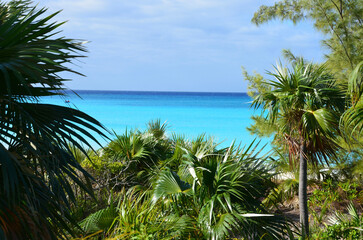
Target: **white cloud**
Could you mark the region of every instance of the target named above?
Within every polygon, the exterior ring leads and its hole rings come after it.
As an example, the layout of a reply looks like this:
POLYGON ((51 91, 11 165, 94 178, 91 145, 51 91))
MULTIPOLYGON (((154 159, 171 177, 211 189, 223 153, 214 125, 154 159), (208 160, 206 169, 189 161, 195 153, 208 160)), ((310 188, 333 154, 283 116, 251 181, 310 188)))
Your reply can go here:
MULTIPOLYGON (((105 69, 116 76, 122 75, 121 68, 111 66, 122 65, 129 69, 146 64, 157 69, 162 69, 169 65, 192 66, 198 70, 198 66, 212 66, 216 69, 230 68, 231 65, 237 66, 236 72, 241 72, 238 66, 243 65, 257 69, 266 68, 279 57, 282 48, 305 48, 301 51, 311 55, 316 54, 316 50, 319 43, 319 35, 311 35, 312 29, 304 25, 293 26, 274 22, 258 27, 254 26, 250 20, 260 4, 269 4, 272 0, 267 1, 244 0, 112 0, 42 0, 39 5, 48 6, 52 12, 63 8, 63 13, 56 17, 59 21, 68 20, 70 21, 61 28, 65 31, 61 33, 69 37, 90 40, 90 59, 88 65, 97 67, 99 72, 105 69), (301 26, 305 29, 300 32, 301 26), (104 66, 106 61, 108 65, 104 66)), ((181 67, 179 75, 188 70, 181 67)), ((235 81, 242 81, 239 74, 235 81)), ((138 76, 139 72, 133 72, 134 76, 138 76)))
POLYGON ((106 8, 108 4, 108 2, 107 1, 97 0, 55 0, 57 1, 51 0, 42 0, 44 1, 40 1, 40 3, 45 5, 50 8, 55 10, 64 9, 66 13, 70 16, 75 15, 81 13, 87 13, 91 12, 100 11, 106 8))

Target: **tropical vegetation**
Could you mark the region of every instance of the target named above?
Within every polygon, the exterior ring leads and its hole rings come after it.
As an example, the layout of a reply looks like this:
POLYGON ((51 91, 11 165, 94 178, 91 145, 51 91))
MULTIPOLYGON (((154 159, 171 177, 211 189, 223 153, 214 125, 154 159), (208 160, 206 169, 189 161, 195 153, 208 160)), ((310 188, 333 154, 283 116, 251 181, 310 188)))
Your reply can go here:
POLYGON ((83 56, 86 50, 81 42, 59 36, 59 29, 63 23, 53 22, 57 13, 46 15, 46 9, 38 9, 29 1, 14 1, 0 3, 0 239, 244 239, 362 239, 363 169, 363 107, 362 3, 348 0, 281 0, 270 6, 262 6, 251 20, 257 25, 276 18, 297 22, 307 19, 312 20, 318 30, 326 34, 323 44, 330 49, 326 63, 313 63, 286 50, 282 51, 287 64, 280 63, 267 77, 260 74, 250 75, 244 70, 253 102, 251 106, 262 110, 262 114, 253 118, 254 124, 248 128, 257 137, 254 142, 243 145, 234 142, 228 147, 222 147, 211 138, 201 135, 193 139, 170 133, 166 124, 157 119, 148 123, 145 131, 127 130, 123 133, 109 132, 94 118, 76 109, 43 103, 42 96, 66 95, 63 73, 81 74, 68 67, 70 62, 83 56), (266 154, 257 139, 270 135, 273 150, 266 154), (109 140, 102 148, 97 140, 100 136, 109 140))
MULTIPOLYGON (((290 187, 299 185, 300 204, 299 204, 303 238, 309 235, 307 216, 307 196, 302 192, 306 192, 308 179, 302 177, 307 176, 314 180, 320 180, 320 189, 326 175, 334 176, 336 181, 356 179, 361 187, 360 174, 352 176, 352 172, 361 172, 362 126, 361 98, 362 88, 362 59, 363 55, 362 40, 363 34, 362 22, 363 4, 359 2, 346 0, 316 0, 312 1, 298 0, 283 0, 275 2, 272 6, 261 6, 252 19, 253 24, 259 25, 277 19, 284 21, 291 21, 296 24, 307 19, 313 22, 316 29, 325 35, 321 45, 329 50, 324 65, 310 63, 302 57, 297 57, 289 50, 283 50, 283 57, 292 67, 276 67, 276 73, 272 73, 272 81, 266 79, 260 74, 249 75, 247 71, 243 70, 244 77, 249 83, 249 95, 254 98, 255 106, 262 106, 269 114, 252 117, 253 123, 249 128, 250 132, 260 137, 273 136, 273 142, 279 156, 289 156, 290 162, 294 164, 300 162, 300 178, 298 182, 296 177, 282 183, 295 182, 290 187), (314 82, 317 77, 327 78, 319 84, 311 87, 301 79, 298 68, 304 68, 303 65, 312 66, 310 69, 324 68, 325 73, 307 77, 308 81, 314 82), (298 153, 308 149, 300 147, 306 139, 314 150, 297 158, 298 153), (308 159, 312 162, 309 174, 304 161, 308 159), (331 100, 329 96, 320 96, 327 91, 336 94, 331 100), (304 127, 312 127, 309 135, 304 127), (359 154, 353 160, 350 155, 359 154), (326 162, 313 161, 314 158, 326 162), (291 155, 296 155, 292 160, 291 155), (349 173, 349 178, 345 173, 349 173), (304 62, 309 64, 300 64, 304 62), (315 98, 319 99, 317 103, 315 98)), ((269 199, 280 196, 283 189, 283 184, 269 199)))
POLYGON ((117 196, 112 206, 118 205, 118 208, 114 208, 112 213, 118 216, 106 227, 95 227, 99 222, 103 222, 111 205, 109 205, 82 221, 85 232, 89 234, 99 233, 110 237, 126 239, 146 239, 146 235, 151 239, 223 239, 234 236, 253 238, 264 236, 268 239, 280 239, 293 231, 293 227, 282 215, 269 213, 260 200, 268 194, 268 189, 273 186, 271 168, 264 164, 268 156, 261 156, 252 145, 245 149, 233 145, 228 148, 218 149, 213 140, 201 136, 192 141, 188 141, 180 136, 175 136, 171 139, 156 137, 149 129, 144 132, 128 132, 112 141, 105 147, 104 153, 97 157, 102 162, 117 162, 121 164, 117 178, 122 179, 138 178, 130 188, 128 181, 119 181, 109 182, 109 188, 121 187, 121 194, 117 196), (122 138, 128 138, 130 143, 135 136, 142 141, 138 149, 145 149, 145 159, 148 164, 138 170, 130 169, 129 163, 133 161, 137 165, 141 151, 134 151, 139 155, 134 155, 133 160, 127 159, 124 155, 117 159, 112 158, 106 153, 122 138), (167 144, 171 147, 158 156, 153 151, 167 144), (150 136, 156 140, 151 147, 150 136), (143 172, 142 176, 133 174, 143 172), (120 171, 125 174, 119 176, 120 171))
POLYGON ((70 204, 76 200, 72 186, 76 185, 91 194, 91 190, 84 182, 80 181, 80 176, 87 180, 93 178, 80 165, 74 158, 68 144, 71 144, 83 151, 82 143, 86 146, 91 147, 85 137, 97 142, 93 134, 99 134, 105 136, 102 125, 95 119, 78 110, 64 107, 40 103, 40 96, 62 95, 64 79, 58 75, 62 72, 74 72, 64 64, 74 59, 80 57, 79 53, 85 50, 78 41, 53 36, 55 31, 61 24, 50 22, 56 13, 45 17, 39 18, 45 13, 45 9, 38 10, 29 6, 27 2, 15 1, 0 5, 0 154, 1 158, 0 167, 0 239, 56 239, 58 235, 73 233, 74 221, 69 210, 70 204))
POLYGON ((291 159, 298 156, 300 164, 299 179, 299 194, 300 220, 302 224, 303 232, 303 236, 308 234, 309 230, 307 200, 307 161, 311 161, 315 166, 320 162, 327 162, 329 158, 334 155, 338 147, 334 140, 339 123, 339 116, 344 108, 344 93, 337 87, 333 77, 325 71, 324 67, 307 64, 301 60, 294 64, 293 69, 287 69, 280 66, 276 66, 276 73, 269 73, 276 79, 267 83, 273 90, 255 96, 253 104, 256 108, 261 106, 268 111, 266 118, 277 125, 277 132, 276 136, 280 141, 285 143, 291 159))

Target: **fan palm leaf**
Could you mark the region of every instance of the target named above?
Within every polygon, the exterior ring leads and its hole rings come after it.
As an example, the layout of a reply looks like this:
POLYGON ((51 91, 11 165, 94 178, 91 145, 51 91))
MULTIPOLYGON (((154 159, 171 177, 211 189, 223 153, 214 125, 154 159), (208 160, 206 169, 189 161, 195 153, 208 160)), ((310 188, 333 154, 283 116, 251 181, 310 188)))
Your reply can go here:
POLYGON ((73 231, 71 224, 77 225, 69 213, 70 203, 76 199, 71 184, 75 184, 87 192, 91 193, 89 188, 81 180, 81 176, 90 179, 90 175, 82 168, 74 157, 70 148, 70 144, 78 148, 86 155, 83 145, 92 149, 91 141, 98 143, 97 139, 94 134, 106 137, 103 126, 96 120, 81 111, 65 107, 39 103, 42 96, 57 95, 65 94, 62 82, 67 81, 58 74, 64 72, 77 73, 64 65, 81 56, 79 52, 85 51, 84 47, 74 40, 56 36, 58 27, 64 23, 51 22, 56 13, 44 17, 45 9, 37 9, 31 6, 29 1, 12 1, 0 4, 0 157, 0 199, 0 227, 7 238, 16 235, 22 239, 43 239, 46 232, 49 238, 55 239, 73 231), (14 216, 11 224, 4 220, 10 216, 14 216), (35 226, 30 230, 29 225, 35 226))
MULTIPOLYGON (((256 156, 259 152, 252 144, 243 150, 240 149, 233 144, 228 148, 217 151, 212 147, 210 142, 199 143, 199 148, 191 148, 191 152, 184 147, 183 163, 178 172, 182 174, 180 178, 176 173, 169 171, 164 172, 158 179, 153 190, 154 202, 163 198, 162 204, 165 209, 164 212, 176 212, 177 216, 188 216, 194 220, 194 233, 202 233, 205 239, 224 239, 228 236, 235 233, 239 236, 247 237, 251 235, 248 225, 249 222, 258 225, 259 220, 258 216, 251 220, 246 213, 266 213, 259 199, 266 195, 271 175, 263 163, 263 159, 259 160, 256 156)), ((258 230, 254 236, 263 236, 264 234, 271 237, 275 234, 272 229, 281 233, 278 237, 270 239, 282 239, 280 237, 284 235, 285 221, 276 222, 277 216, 260 214, 265 218, 269 218, 270 224, 265 224, 264 228, 253 227, 258 230), (270 229, 266 226, 268 225, 272 228, 270 229)))
POLYGON ((140 159, 146 158, 151 154, 147 149, 142 137, 139 133, 135 131, 133 132, 126 130, 125 134, 121 135, 115 134, 116 138, 109 143, 105 149, 105 153, 111 158, 115 161, 127 162, 128 161, 136 161, 140 159))
POLYGON ((101 231, 106 232, 110 229, 115 221, 115 220, 118 215, 117 209, 112 203, 111 205, 92 214, 85 219, 80 223, 80 225, 86 234, 93 233, 101 231))
POLYGON ((166 170, 166 171, 162 172, 159 177, 155 184, 153 196, 153 201, 156 202, 159 198, 164 197, 170 195, 174 195, 174 196, 181 193, 184 193, 192 187, 187 183, 181 180, 179 176, 174 172, 166 170))

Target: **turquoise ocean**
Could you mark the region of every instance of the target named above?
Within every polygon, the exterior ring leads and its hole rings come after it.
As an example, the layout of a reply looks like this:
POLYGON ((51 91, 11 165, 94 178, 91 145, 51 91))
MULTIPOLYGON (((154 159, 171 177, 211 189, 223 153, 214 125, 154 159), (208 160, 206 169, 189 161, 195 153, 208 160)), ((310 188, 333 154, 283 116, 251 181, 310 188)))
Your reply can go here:
MULTIPOLYGON (((204 133, 208 136, 212 136, 217 142, 221 142, 221 147, 227 147, 234 141, 243 145, 248 145, 256 138, 245 129, 251 124, 250 115, 259 113, 250 107, 251 99, 246 93, 218 93, 176 92, 151 92, 129 91, 99 91, 79 90, 75 92, 80 96, 68 91, 68 96, 64 97, 55 96, 43 98, 42 102, 66 106, 79 109, 95 118, 103 124, 106 128, 119 134, 124 133, 126 129, 130 130, 133 129, 144 130, 149 121, 158 119, 162 122, 166 122, 168 126, 168 134, 181 134, 190 139, 204 133)), ((262 139, 259 147, 269 142, 268 139, 262 139)), ((98 139, 103 145, 106 141, 98 137, 98 139)), ((264 150, 270 149, 267 145, 264 150)))

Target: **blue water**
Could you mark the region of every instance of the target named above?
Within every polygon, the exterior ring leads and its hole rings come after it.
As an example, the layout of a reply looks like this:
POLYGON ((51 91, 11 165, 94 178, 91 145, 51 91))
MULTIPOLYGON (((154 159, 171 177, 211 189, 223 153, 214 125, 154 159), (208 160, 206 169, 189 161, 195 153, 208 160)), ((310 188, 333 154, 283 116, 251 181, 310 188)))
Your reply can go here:
MULTIPOLYGON (((159 119, 163 122, 167 122, 169 136, 173 133, 182 134, 191 139, 205 132, 207 136, 213 136, 217 142, 222 142, 220 146, 225 147, 230 145, 233 140, 235 140, 243 145, 249 145, 255 138, 255 136, 250 135, 246 128, 251 124, 250 116, 256 112, 250 108, 251 97, 244 93, 207 93, 173 92, 148 92, 114 91, 94 91, 78 90, 77 93, 81 98, 71 93, 66 98, 54 97, 47 97, 42 100, 43 102, 67 106, 74 107, 90 115, 99 121, 107 128, 121 134, 127 129, 135 129, 144 130, 148 121, 159 119), (69 100, 69 103, 65 103, 65 99, 69 100)), ((266 139, 262 139, 261 146, 269 141, 266 139)), ((106 141, 98 137, 101 143, 105 145, 106 141)))

